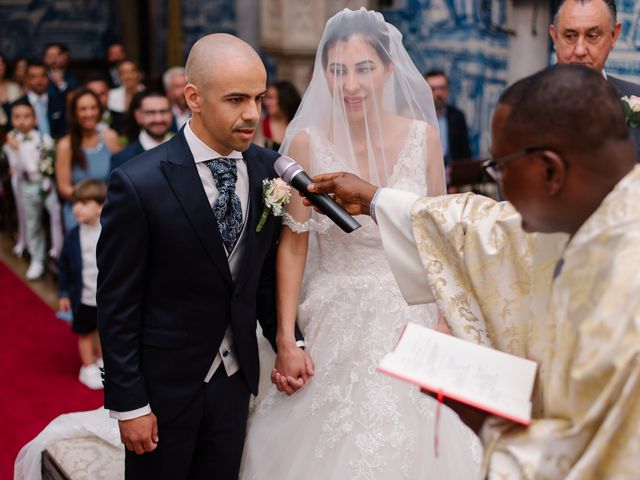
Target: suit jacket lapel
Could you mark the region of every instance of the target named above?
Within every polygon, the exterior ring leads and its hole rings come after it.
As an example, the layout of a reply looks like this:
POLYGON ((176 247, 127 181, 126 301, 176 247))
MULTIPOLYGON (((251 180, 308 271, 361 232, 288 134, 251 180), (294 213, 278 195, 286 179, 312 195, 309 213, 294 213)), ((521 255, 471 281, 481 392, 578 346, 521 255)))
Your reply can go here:
POLYGON ((195 232, 210 258, 231 286, 233 284, 227 257, 212 209, 205 193, 192 155, 182 131, 167 142, 167 160, 162 162, 162 168, 167 180, 190 222, 195 232))
POLYGON ((241 289, 249 276, 253 255, 256 248, 257 235, 255 230, 263 208, 262 191, 262 182, 265 177, 260 165, 253 157, 248 149, 243 154, 247 167, 249 182, 249 202, 248 216, 245 228, 246 241, 242 260, 242 264, 236 284, 237 289, 241 289))

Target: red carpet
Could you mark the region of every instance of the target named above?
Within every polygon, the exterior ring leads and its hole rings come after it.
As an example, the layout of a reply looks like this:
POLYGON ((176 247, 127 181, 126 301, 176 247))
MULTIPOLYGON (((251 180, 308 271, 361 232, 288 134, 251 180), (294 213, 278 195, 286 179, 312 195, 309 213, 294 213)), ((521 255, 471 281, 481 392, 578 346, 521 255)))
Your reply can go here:
POLYGON ((78 382, 77 377, 80 366, 76 340, 67 323, 56 318, 53 311, 0 261, 0 416, 0 479, 13 479, 13 465, 17 454, 22 446, 34 437, 54 418, 63 413, 94 409, 103 403, 102 391, 91 391, 78 382))

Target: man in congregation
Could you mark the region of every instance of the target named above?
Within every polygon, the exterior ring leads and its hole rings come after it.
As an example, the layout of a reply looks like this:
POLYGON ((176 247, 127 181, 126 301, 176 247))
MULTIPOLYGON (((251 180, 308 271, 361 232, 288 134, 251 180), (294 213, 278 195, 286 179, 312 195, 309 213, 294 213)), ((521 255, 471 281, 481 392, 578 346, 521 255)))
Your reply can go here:
MULTIPOLYGON (((260 118, 261 102, 266 90, 266 71, 258 54, 243 41, 226 33, 205 36, 194 44, 187 58, 185 96, 193 115, 183 129, 170 140, 122 165, 111 173, 105 206, 101 217, 102 229, 97 251, 98 279, 97 301, 99 329, 105 368, 105 406, 118 421, 122 441, 126 446, 125 479, 237 479, 243 449, 250 395, 257 394, 259 367, 255 319, 259 319, 266 335, 275 346, 275 256, 281 221, 270 215, 259 233, 255 231, 263 208, 263 181, 276 176, 273 165, 278 155, 251 143, 260 118)), ((148 98, 164 105, 149 107, 153 117, 162 117, 169 106, 165 99, 148 98)), ((309 358, 301 348, 300 358, 309 358)))
POLYGON ((121 151, 111 156, 111 171, 119 167, 132 158, 163 143, 172 136, 169 131, 172 123, 172 115, 168 98, 160 92, 149 90, 140 92, 140 106, 134 112, 135 119, 140 127, 140 132, 137 139, 121 151))
POLYGON ((187 104, 184 92, 185 80, 184 67, 172 67, 163 74, 163 84, 165 93, 169 100, 171 105, 171 110, 173 114, 173 121, 171 127, 171 131, 176 133, 184 126, 191 116, 191 112, 187 104))
POLYGON ((640 467, 640 280, 637 269, 640 259, 640 166, 636 166, 635 151, 623 118, 618 92, 599 72, 577 65, 557 65, 520 81, 503 93, 492 120, 492 159, 485 161, 485 169, 501 184, 507 203, 470 194, 420 198, 411 193, 375 187, 348 173, 318 175, 310 191, 332 193, 353 214, 371 214, 378 223, 387 255, 398 284, 409 303, 437 302, 453 335, 538 362, 539 370, 533 401, 533 420, 528 428, 449 401, 465 422, 480 433, 485 448, 485 468, 488 478, 595 480, 637 478, 640 467))
POLYGON ((54 42, 46 45, 44 49, 43 58, 43 62, 47 68, 47 74, 52 85, 56 87, 61 94, 65 95, 79 85, 76 77, 68 71, 68 66, 70 54, 69 49, 65 44, 54 42))
POLYGON ((67 127, 66 122, 64 97, 59 92, 57 88, 50 84, 46 66, 40 62, 30 62, 27 68, 27 83, 28 89, 27 93, 16 101, 21 103, 28 102, 32 105, 36 113, 37 127, 40 132, 47 134, 56 140, 63 136, 66 132, 67 127))
MULTIPOLYGON (((558 64, 581 64, 600 72, 617 90, 619 98, 626 96, 640 96, 640 85, 617 78, 606 73, 605 64, 611 51, 614 47, 623 27, 617 20, 617 9, 615 0, 560 0, 553 21, 549 28, 550 35, 554 44, 558 64)), ((636 147, 638 159, 640 160, 640 129, 629 127, 632 140, 636 147)))
POLYGON ((121 82, 118 69, 120 63, 127 58, 127 53, 122 42, 116 41, 107 45, 106 52, 106 60, 107 68, 105 74, 105 78, 108 82, 109 88, 116 88, 121 86, 121 82))
POLYGON ((440 138, 445 164, 446 167, 453 161, 471 159, 471 151, 467 123, 463 112, 449 103, 449 82, 445 73, 440 70, 431 70, 424 74, 425 79, 432 91, 433 97, 439 128, 440 138))

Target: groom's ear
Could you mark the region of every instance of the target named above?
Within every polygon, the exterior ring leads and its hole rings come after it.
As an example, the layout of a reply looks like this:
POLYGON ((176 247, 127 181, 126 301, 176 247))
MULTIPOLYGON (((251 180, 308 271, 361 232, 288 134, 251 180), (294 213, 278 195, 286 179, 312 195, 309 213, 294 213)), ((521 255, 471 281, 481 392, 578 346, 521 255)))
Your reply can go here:
POLYGON ((200 106, 200 94, 197 86, 192 83, 188 83, 185 87, 184 92, 186 101, 191 111, 199 113, 201 109, 200 106))

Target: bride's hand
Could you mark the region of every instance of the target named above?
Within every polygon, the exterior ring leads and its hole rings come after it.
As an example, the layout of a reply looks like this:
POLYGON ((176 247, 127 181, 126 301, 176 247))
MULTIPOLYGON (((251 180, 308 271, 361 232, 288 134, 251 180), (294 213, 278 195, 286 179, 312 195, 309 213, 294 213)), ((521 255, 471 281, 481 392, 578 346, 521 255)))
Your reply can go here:
POLYGON ((291 345, 278 345, 278 352, 276 358, 276 363, 271 375, 271 380, 279 390, 291 395, 303 386, 313 376, 314 370, 313 363, 309 354, 301 348, 293 344, 291 345))

